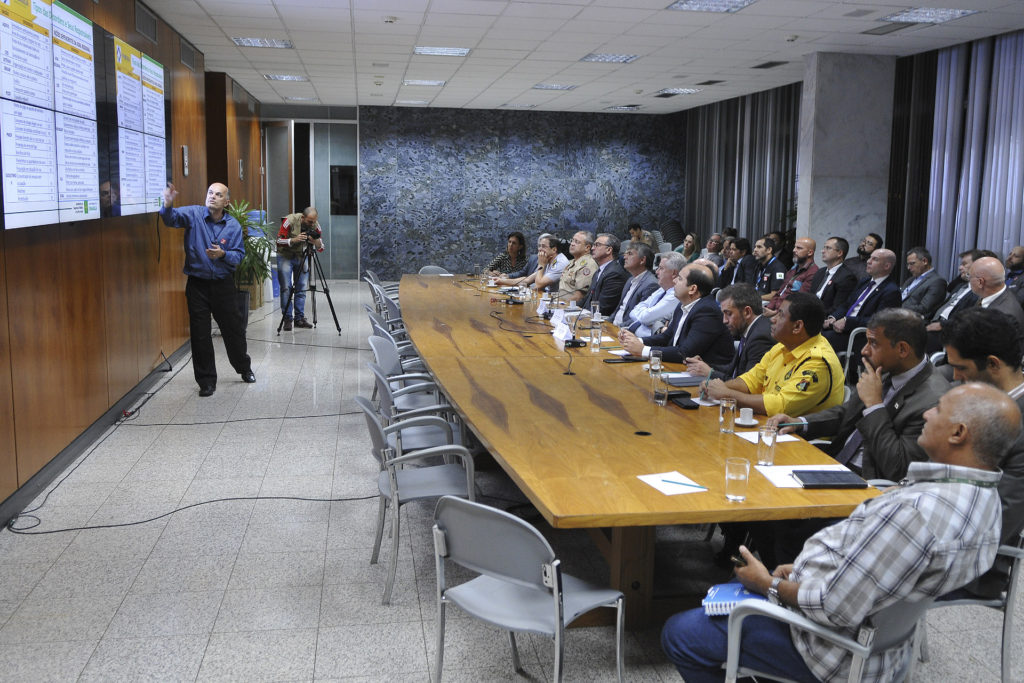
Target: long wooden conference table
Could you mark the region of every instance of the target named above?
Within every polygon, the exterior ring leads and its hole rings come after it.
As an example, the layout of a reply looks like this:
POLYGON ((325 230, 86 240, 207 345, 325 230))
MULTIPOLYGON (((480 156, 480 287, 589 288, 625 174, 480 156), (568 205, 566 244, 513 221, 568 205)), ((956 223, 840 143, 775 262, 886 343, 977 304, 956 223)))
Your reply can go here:
MULTIPOLYGON (((589 348, 557 349, 549 324, 536 319, 536 304, 504 305, 491 300, 505 296, 460 277, 405 275, 400 284, 401 314, 413 343, 448 398, 477 437, 553 528, 587 528, 609 564, 611 585, 627 595, 627 620, 632 627, 648 623, 656 616, 652 608, 655 525, 846 516, 873 491, 777 488, 752 467, 745 502, 729 502, 724 495, 724 464, 726 457, 744 457, 756 464, 756 446, 735 435, 719 433, 718 408, 708 407, 687 411, 673 405, 660 407, 651 402, 649 377, 640 363, 606 364, 602 359, 614 357, 605 350, 594 354, 589 348), (680 495, 665 495, 642 481, 637 476, 678 470, 709 490, 680 495)), ((779 465, 827 464, 835 461, 802 440, 777 444, 775 463, 779 465)))

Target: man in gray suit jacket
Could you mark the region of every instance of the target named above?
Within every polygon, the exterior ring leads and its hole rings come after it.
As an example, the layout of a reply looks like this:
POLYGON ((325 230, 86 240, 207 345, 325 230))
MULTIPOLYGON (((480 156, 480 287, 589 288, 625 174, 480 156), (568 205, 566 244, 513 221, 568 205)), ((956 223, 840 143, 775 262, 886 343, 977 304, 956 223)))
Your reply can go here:
POLYGON ((647 245, 641 242, 631 244, 624 254, 624 268, 631 277, 624 285, 621 297, 612 314, 612 321, 616 326, 623 327, 634 322, 630 316, 632 309, 640 302, 645 300, 659 287, 658 280, 652 271, 654 256, 653 250, 647 245))
POLYGON ((883 478, 898 481, 905 476, 911 462, 927 460, 927 455, 916 439, 923 429, 925 411, 937 404, 939 399, 949 388, 949 383, 925 358, 926 332, 923 317, 911 311, 898 308, 877 312, 867 324, 867 342, 862 351, 865 367, 854 393, 842 405, 795 420, 785 415, 774 415, 768 423, 804 422, 804 427, 784 427, 780 432, 798 431, 807 438, 834 437, 828 453, 866 478, 883 478))
POLYGON ((1016 320, 1018 324, 1024 327, 1024 311, 1014 295, 1005 285, 1005 269, 1002 263, 995 257, 984 257, 974 261, 970 267, 969 283, 972 290, 979 300, 977 306, 987 309, 1002 311, 1016 320))
POLYGON ((932 258, 928 250, 922 247, 915 247, 907 252, 906 263, 910 276, 901 285, 902 307, 914 311, 922 315, 926 320, 930 320, 944 300, 946 293, 946 282, 934 269, 932 265, 932 258))
MULTIPOLYGON (((955 380, 989 383, 1006 392, 1024 411, 1024 374, 1021 363, 1024 347, 1021 336, 1021 329, 1012 318, 997 310, 973 308, 950 320, 942 329, 942 342, 955 380)), ((1022 433, 1001 458, 999 466, 1003 473, 997 485, 1002 503, 1002 520, 1001 543, 1014 545, 1024 527, 1024 433, 1022 433)), ((968 592, 985 597, 996 597, 1005 589, 1009 562, 1005 557, 1000 556, 991 570, 964 588, 968 592)))

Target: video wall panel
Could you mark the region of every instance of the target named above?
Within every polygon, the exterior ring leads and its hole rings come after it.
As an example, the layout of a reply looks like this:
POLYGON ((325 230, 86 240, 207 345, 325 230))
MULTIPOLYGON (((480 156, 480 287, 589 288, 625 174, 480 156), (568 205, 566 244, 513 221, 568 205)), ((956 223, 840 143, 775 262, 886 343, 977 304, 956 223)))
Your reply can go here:
POLYGON ((0 0, 0 140, 4 226, 8 229, 159 211, 162 190, 169 174, 167 121, 166 72, 160 63, 97 26, 57 0, 0 0))

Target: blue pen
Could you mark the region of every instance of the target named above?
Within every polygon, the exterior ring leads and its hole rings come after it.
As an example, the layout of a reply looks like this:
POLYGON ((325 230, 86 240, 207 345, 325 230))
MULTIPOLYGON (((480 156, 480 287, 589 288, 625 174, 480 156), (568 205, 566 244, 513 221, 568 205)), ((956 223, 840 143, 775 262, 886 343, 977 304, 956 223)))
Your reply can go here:
POLYGON ((662 482, 667 483, 695 488, 703 490, 707 490, 706 487, 701 486, 696 484, 692 484, 684 482, 680 482, 671 480, 662 479, 662 482))

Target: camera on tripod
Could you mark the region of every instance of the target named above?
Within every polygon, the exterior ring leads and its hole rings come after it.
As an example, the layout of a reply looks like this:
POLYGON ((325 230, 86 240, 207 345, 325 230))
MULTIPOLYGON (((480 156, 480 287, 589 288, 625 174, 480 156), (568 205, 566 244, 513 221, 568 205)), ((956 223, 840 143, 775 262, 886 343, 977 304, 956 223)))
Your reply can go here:
POLYGON ((315 224, 308 227, 303 226, 300 233, 306 235, 313 240, 319 239, 321 237, 322 233, 321 229, 315 224))

